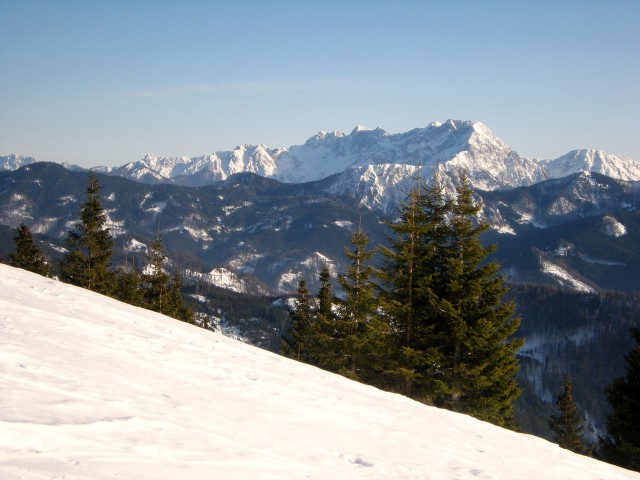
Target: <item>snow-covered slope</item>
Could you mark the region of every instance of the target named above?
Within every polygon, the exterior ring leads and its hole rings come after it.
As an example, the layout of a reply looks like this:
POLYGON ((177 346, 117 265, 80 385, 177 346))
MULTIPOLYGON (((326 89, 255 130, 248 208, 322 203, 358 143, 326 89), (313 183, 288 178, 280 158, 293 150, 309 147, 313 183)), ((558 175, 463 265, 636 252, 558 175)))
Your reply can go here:
POLYGON ((640 475, 571 453, 536 437, 510 432, 466 416, 432 408, 278 356, 201 329, 70 286, 0 264, 0 476, 3 480, 59 478, 103 480, 117 478, 142 480, 237 479, 454 479, 640 479, 640 475))
POLYGON ((583 171, 599 173, 615 179, 630 181, 635 181, 640 180, 640 163, 625 157, 609 154, 600 150, 578 149, 570 152, 556 159, 540 162, 552 178, 559 178, 583 171))

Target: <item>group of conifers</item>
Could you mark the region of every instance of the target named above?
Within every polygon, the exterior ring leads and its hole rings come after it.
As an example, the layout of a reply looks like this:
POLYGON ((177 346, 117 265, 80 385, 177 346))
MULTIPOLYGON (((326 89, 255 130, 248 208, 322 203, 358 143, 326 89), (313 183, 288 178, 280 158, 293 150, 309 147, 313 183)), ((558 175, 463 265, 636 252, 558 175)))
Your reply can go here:
MULTIPOLYGON (((524 340, 513 337, 520 324, 514 303, 501 300, 507 289, 497 263, 486 259, 495 247, 482 245, 479 237, 489 226, 479 217, 480 207, 465 176, 461 175, 454 195, 447 195, 437 176, 428 184, 419 181, 399 209, 396 221, 389 223, 388 246, 369 249, 367 234, 358 226, 345 253, 350 263, 347 271, 336 276, 343 293, 339 299, 333 294, 330 268, 324 267, 319 277, 321 288, 315 297, 310 297, 305 279, 301 280, 291 313, 291 327, 282 337, 282 354, 381 388, 401 393, 419 401, 463 413, 509 428, 516 428, 513 403, 520 393, 515 377, 519 367, 516 355, 524 340)), ((163 268, 166 258, 159 234, 146 251, 150 268, 146 274, 130 266, 115 269, 111 264, 113 241, 100 200, 100 184, 91 172, 78 223, 67 234, 67 251, 54 270, 60 280, 194 323, 193 313, 181 295, 182 282, 178 271, 171 277, 163 268)), ((601 439, 597 452, 585 443, 583 420, 571 396, 571 382, 568 377, 549 423, 559 445, 580 453, 594 453, 611 462, 640 472, 640 329, 632 332, 637 344, 627 356, 627 377, 616 379, 606 391, 613 410, 607 421, 608 436, 601 439)), ((9 256, 9 264, 47 276, 52 274, 52 267, 34 241, 27 225, 19 225, 15 252, 9 256)))
POLYGON ((18 227, 18 234, 15 238, 16 251, 9 255, 9 264, 21 268, 46 276, 53 274, 62 281, 110 296, 130 304, 146 308, 194 324, 194 317, 190 307, 184 300, 181 293, 182 281, 179 272, 169 275, 165 269, 166 256, 160 235, 150 244, 146 254, 150 266, 145 273, 132 266, 126 265, 115 269, 111 262, 114 241, 106 224, 107 217, 101 204, 100 195, 101 187, 93 171, 89 176, 85 202, 81 207, 79 213, 79 221, 72 230, 67 231, 66 237, 67 249, 62 259, 54 264, 47 261, 41 249, 37 246, 27 225, 23 223, 18 227))

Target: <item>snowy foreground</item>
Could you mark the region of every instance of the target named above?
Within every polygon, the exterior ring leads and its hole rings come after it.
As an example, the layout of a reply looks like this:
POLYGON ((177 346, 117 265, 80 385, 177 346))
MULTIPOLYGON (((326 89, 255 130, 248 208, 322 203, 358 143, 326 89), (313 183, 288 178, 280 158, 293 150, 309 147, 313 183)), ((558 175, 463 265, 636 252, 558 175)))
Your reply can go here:
POLYGON ((428 407, 399 396, 371 388, 177 321, 0 264, 0 480, 29 479, 168 479, 175 480, 198 479, 455 479, 588 480, 640 479, 640 475, 568 452, 538 438, 504 430, 465 416, 428 407))

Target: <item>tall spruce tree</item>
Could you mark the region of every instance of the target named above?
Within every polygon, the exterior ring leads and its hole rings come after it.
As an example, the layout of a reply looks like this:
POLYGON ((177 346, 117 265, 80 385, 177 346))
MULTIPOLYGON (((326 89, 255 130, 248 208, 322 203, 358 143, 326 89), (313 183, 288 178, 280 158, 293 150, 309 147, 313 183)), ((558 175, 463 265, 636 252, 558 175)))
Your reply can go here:
POLYGON ((504 284, 504 279, 499 273, 499 265, 494 261, 487 261, 488 255, 494 251, 495 246, 483 246, 479 237, 488 228, 487 224, 479 219, 481 205, 474 202, 472 190, 464 173, 460 177, 448 222, 449 230, 449 239, 443 255, 444 267, 437 275, 435 291, 446 306, 434 331, 444 353, 443 378, 449 390, 436 399, 436 403, 456 411, 460 411, 502 426, 515 427, 513 405, 520 392, 515 379, 519 366, 516 355, 523 343, 522 339, 512 338, 520 324, 520 319, 514 316, 516 306, 513 302, 503 302, 502 297, 508 290, 504 284))
POLYGON ((584 428, 583 419, 573 399, 572 392, 572 382, 568 375, 564 380, 563 391, 557 398, 556 407, 556 413, 551 416, 549 420, 549 426, 554 434, 554 440, 561 447, 572 451, 576 453, 584 454, 589 450, 584 440, 584 428))
POLYGON ((9 255, 9 265, 36 273, 43 276, 48 276, 50 271, 49 265, 46 260, 42 251, 36 244, 30 231, 26 224, 21 223, 17 231, 17 236, 13 238, 16 246, 15 252, 9 255))
POLYGON ((388 224, 392 233, 388 247, 380 248, 384 258, 378 273, 381 283, 381 306, 395 338, 395 352, 387 368, 390 373, 395 376, 395 384, 390 384, 391 388, 426 403, 433 403, 433 396, 443 388, 440 375, 443 358, 434 330, 436 317, 443 311, 441 299, 437 297, 433 287, 445 238, 444 231, 448 206, 441 186, 436 178, 432 187, 424 185, 419 181, 400 208, 398 221, 388 224))
POLYGON ((385 368, 389 359, 389 333, 388 324, 378 312, 378 300, 375 293, 376 285, 373 280, 374 270, 370 263, 376 251, 367 249, 369 241, 360 224, 351 237, 351 250, 345 246, 345 254, 350 263, 346 272, 338 276, 338 281, 345 294, 344 300, 340 302, 336 319, 336 341, 338 345, 336 357, 339 361, 338 372, 351 378, 380 386, 384 385, 385 368))
POLYGON ((632 334, 635 344, 630 352, 624 357, 627 364, 626 375, 613 381, 607 389, 608 400, 613 410, 607 420, 608 437, 602 441, 602 454, 605 460, 631 470, 640 471, 640 329, 634 328, 632 334))
POLYGON ((113 245, 113 240, 109 230, 106 226, 106 215, 101 205, 100 194, 101 187, 94 172, 91 172, 88 181, 88 186, 86 190, 86 200, 79 212, 80 222, 76 224, 75 229, 67 232, 68 252, 60 265, 61 279, 66 282, 108 295, 112 294, 115 284, 115 277, 110 264, 113 245))

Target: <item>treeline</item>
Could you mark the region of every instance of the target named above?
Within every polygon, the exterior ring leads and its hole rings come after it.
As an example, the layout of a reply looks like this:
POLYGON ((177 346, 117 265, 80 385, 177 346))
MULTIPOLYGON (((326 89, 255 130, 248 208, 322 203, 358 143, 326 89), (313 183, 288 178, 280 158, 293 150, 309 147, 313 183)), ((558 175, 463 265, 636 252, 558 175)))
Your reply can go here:
POLYGON ((79 213, 79 222, 66 235, 67 250, 61 261, 54 265, 47 261, 42 251, 35 243, 31 232, 26 224, 22 223, 15 238, 15 252, 9 255, 9 265, 27 270, 46 276, 56 275, 62 281, 103 294, 133 305, 156 311, 189 323, 195 323, 194 316, 190 306, 184 301, 181 291, 183 285, 181 277, 177 271, 171 276, 164 268, 166 259, 162 239, 159 235, 148 247, 146 255, 149 264, 144 272, 131 265, 113 266, 111 262, 114 242, 109 230, 106 225, 107 217, 100 200, 100 185, 93 172, 89 175, 85 202, 81 206, 79 213))

